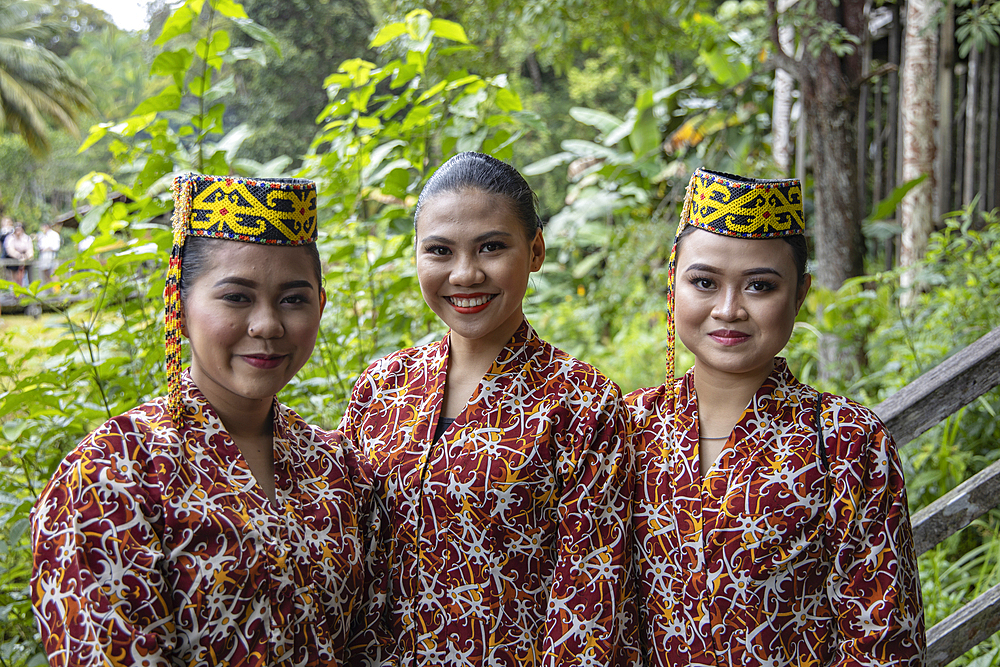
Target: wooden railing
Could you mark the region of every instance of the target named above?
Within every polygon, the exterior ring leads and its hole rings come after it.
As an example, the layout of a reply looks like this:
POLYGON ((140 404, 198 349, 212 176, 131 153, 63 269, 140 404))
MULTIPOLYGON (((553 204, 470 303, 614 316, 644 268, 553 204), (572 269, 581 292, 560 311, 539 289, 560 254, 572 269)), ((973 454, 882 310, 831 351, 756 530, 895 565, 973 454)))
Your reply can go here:
MULTIPOLYGON (((1000 326, 974 343, 923 375, 877 406, 875 410, 891 432, 900 448, 1000 383, 1000 326)), ((918 512, 912 519, 915 546, 918 555, 927 551, 990 510, 1000 505, 1000 460, 918 512)), ((927 667, 937 667, 946 665, 1000 630, 1000 585, 997 585, 928 630, 927 667)))

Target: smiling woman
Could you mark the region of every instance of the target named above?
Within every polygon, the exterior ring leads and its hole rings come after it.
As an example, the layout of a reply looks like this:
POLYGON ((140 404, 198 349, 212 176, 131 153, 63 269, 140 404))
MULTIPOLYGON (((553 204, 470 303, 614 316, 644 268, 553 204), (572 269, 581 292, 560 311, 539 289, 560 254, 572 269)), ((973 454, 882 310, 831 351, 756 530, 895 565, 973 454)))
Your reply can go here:
POLYGON ((310 426, 275 398, 312 353, 325 302, 316 253, 315 186, 309 181, 245 179, 189 175, 175 181, 174 247, 165 290, 169 394, 114 418, 88 436, 67 456, 36 504, 32 518, 34 562, 32 593, 42 638, 51 665, 215 665, 335 665, 343 660, 347 635, 362 586, 360 517, 366 513, 371 484, 341 435, 310 426), (191 369, 181 371, 180 338, 190 342, 191 369))
POLYGON ((628 555, 632 474, 620 388, 595 369, 540 340, 523 316, 522 303, 530 274, 543 264, 545 245, 531 190, 514 168, 487 155, 463 152, 440 167, 421 193, 415 215, 417 273, 425 301, 451 329, 443 341, 397 352, 371 365, 357 382, 342 427, 373 466, 378 495, 392 525, 380 552, 370 554, 368 565, 377 592, 365 617, 389 619, 388 638, 372 633, 358 637, 356 646, 369 656, 368 664, 561 665, 619 666, 636 664, 635 621, 628 571, 628 555))
POLYGON ((627 396, 635 420, 636 475, 635 524, 647 665, 922 665, 924 638, 921 598, 901 466, 890 434, 871 411, 845 398, 821 393, 797 381, 780 356, 811 283, 806 271, 800 184, 792 180, 755 180, 699 169, 692 178, 674 247, 669 277, 667 383, 627 396), (695 366, 681 378, 674 378, 674 323, 679 337, 695 356, 695 366))

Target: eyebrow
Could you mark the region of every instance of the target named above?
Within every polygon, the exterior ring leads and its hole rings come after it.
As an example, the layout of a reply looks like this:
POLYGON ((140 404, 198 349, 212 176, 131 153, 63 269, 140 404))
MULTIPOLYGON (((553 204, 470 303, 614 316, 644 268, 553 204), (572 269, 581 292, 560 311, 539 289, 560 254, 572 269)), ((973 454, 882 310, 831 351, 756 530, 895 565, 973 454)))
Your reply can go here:
MULTIPOLYGON (((758 267, 744 270, 741 275, 746 276, 772 274, 779 277, 783 277, 779 271, 771 267, 758 267)), ((694 271, 698 271, 710 273, 722 273, 721 269, 705 264, 690 264, 685 270, 685 272, 694 271)))
MULTIPOLYGON (((513 238, 513 234, 500 230, 493 230, 482 234, 472 239, 473 243, 480 243, 496 237, 513 238)), ((450 245, 456 244, 455 240, 442 236, 427 236, 420 240, 421 245, 429 243, 440 243, 450 245)))
MULTIPOLYGON (((260 285, 255 281, 238 277, 226 277, 215 283, 213 287, 219 287, 227 285, 236 285, 254 289, 260 285)), ((309 280, 295 280, 283 283, 279 285, 279 290, 282 291, 293 289, 307 288, 314 289, 314 285, 309 280)))

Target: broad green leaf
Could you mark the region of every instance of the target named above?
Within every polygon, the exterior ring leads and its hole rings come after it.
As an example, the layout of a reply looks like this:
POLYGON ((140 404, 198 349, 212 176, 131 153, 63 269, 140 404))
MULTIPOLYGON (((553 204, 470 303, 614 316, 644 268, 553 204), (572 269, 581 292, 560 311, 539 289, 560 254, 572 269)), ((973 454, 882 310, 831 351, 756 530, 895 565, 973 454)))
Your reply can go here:
POLYGON ((264 43, 269 47, 280 57, 282 53, 280 42, 276 36, 266 28, 255 22, 249 19, 241 19, 239 18, 232 21, 242 32, 256 41, 264 43))
POLYGON ((20 437, 23 432, 32 423, 28 420, 13 419, 4 423, 2 429, 4 437, 10 442, 16 442, 20 437))
POLYGON ((460 24, 448 20, 434 18, 430 24, 430 29, 439 37, 464 44, 469 41, 463 28, 460 24))
POLYGON ((175 51, 165 51, 157 55, 152 64, 150 70, 150 74, 154 76, 171 76, 186 73, 193 61, 194 54, 187 49, 179 49, 175 51))
POLYGON ((408 169, 398 167, 391 170, 386 176, 382 186, 382 191, 387 195, 395 197, 399 199, 405 199, 410 180, 410 174, 408 169))
POLYGON ((425 39, 430 29, 432 15, 427 9, 415 9, 408 13, 405 18, 406 27, 409 35, 414 41, 419 42, 425 39))
POLYGON ((636 106, 637 114, 633 129, 629 136, 633 153, 637 158, 657 150, 661 143, 661 136, 657 121, 652 110, 652 91, 647 90, 638 98, 636 106))
POLYGON ((867 220, 872 221, 883 220, 892 217, 896 209, 908 192, 927 179, 928 174, 922 174, 922 175, 897 187, 884 199, 879 202, 867 220))
POLYGON ((700 52, 700 56, 717 82, 724 86, 731 86, 746 79, 750 74, 750 68, 746 63, 732 60, 729 53, 723 48, 715 48, 709 51, 704 50, 700 52))
POLYGON ((567 152, 562 152, 547 157, 532 163, 524 167, 521 171, 524 175, 532 176, 547 173, 553 169, 574 160, 577 156, 573 153, 567 152))
POLYGON ((399 22, 395 22, 382 27, 378 32, 369 45, 370 48, 377 48, 388 43, 407 32, 407 27, 405 23, 399 22))
POLYGON ((572 107, 569 111, 569 115, 576 121, 595 127, 603 134, 609 133, 622 124, 623 121, 609 113, 600 110, 583 107, 572 107))
POLYGON ((105 123, 92 126, 88 135, 81 145, 77 152, 77 153, 81 153, 100 141, 107 134, 110 123, 105 123))
POLYGON ((166 20, 159 36, 154 43, 157 45, 161 45, 178 36, 190 32, 193 23, 197 16, 188 5, 183 5, 173 12, 166 20))
POLYGON ((248 17, 242 5, 232 0, 210 0, 212 7, 217 11, 228 18, 237 19, 247 19, 248 17))
POLYGON ((523 108, 519 96, 515 93, 505 88, 501 88, 497 90, 496 101, 498 108, 504 111, 521 111, 523 108))
POLYGON ((181 102, 181 96, 174 86, 170 86, 158 95, 146 99, 137 106, 132 112, 131 116, 138 116, 163 111, 179 109, 181 102))
POLYGON ((617 152, 604 146, 583 140, 565 140, 561 143, 561 147, 566 151, 582 157, 601 157, 614 159, 618 157, 617 152))

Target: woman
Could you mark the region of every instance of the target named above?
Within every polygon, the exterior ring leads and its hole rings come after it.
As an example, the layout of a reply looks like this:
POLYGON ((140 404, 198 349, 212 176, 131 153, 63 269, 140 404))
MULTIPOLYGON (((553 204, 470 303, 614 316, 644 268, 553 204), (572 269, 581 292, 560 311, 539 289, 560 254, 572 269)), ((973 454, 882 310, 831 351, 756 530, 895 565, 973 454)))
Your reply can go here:
MULTIPOLYGON (((440 342, 397 352, 373 363, 357 382, 341 427, 372 465, 378 494, 389 517, 384 550, 375 560, 375 611, 387 617, 389 642, 372 661, 393 660, 401 664, 524 665, 557 664, 620 665, 634 661, 626 580, 631 486, 631 458, 625 433, 627 418, 617 386, 594 369, 542 341, 523 317, 522 303, 530 274, 542 267, 545 245, 531 189, 514 168, 485 154, 463 153, 449 160, 431 178, 419 197, 415 214, 417 274, 424 300, 451 330, 440 342)), ((374 633, 358 640, 370 648, 378 641, 374 633)))
POLYGON ((188 175, 175 180, 174 243, 165 292, 168 394, 112 419, 88 436, 67 456, 38 501, 32 516, 34 570, 31 588, 42 639, 51 665, 330 665, 340 660, 363 575, 358 522, 371 492, 339 435, 311 427, 275 396, 311 356, 325 302, 316 239, 315 185, 298 179, 264 180, 188 175), (191 369, 180 369, 180 336, 191 343, 191 369))
POLYGON ((798 311, 809 289, 800 190, 797 180, 757 181, 699 169, 691 179, 670 269, 669 321, 695 358, 694 368, 674 381, 672 329, 668 346, 667 385, 635 392, 627 398, 636 418, 637 474, 635 520, 645 624, 643 636, 648 663, 656 665, 921 665, 924 642, 920 591, 901 468, 892 438, 873 412, 843 397, 823 394, 797 381, 778 354, 788 341, 798 311))

